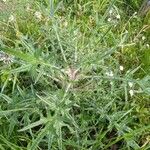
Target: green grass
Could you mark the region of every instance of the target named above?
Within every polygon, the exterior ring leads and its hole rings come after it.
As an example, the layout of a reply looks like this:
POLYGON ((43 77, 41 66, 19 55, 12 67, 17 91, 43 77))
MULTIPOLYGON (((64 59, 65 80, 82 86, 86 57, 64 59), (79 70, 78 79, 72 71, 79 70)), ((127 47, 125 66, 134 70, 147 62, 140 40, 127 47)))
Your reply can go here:
POLYGON ((97 0, 85 1, 87 0, 66 0, 62 1, 54 0, 12 0, 6 0, 6 2, 0 2, 0 88, 0 150, 101 150, 146 150, 150 149, 150 58, 149 46, 150 40, 149 12, 141 17, 139 13, 135 13, 140 9, 141 1, 97 0))

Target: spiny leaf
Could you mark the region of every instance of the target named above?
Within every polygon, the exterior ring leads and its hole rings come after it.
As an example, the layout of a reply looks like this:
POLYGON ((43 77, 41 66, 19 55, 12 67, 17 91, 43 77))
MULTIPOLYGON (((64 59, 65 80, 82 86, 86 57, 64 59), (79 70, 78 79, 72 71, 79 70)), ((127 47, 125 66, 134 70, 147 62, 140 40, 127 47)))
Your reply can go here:
POLYGON ((23 111, 31 109, 32 108, 19 108, 17 109, 8 110, 2 111, 0 109, 0 116, 6 116, 14 112, 21 111, 23 111))
POLYGON ((48 121, 45 117, 44 119, 42 119, 33 123, 32 123, 25 127, 17 131, 21 132, 24 131, 25 131, 29 129, 33 128, 42 124, 44 124, 48 121))
POLYGON ((30 54, 24 53, 20 51, 15 50, 10 48, 6 48, 4 49, 3 50, 3 51, 18 58, 19 58, 32 64, 36 64, 37 62, 36 58, 32 55, 30 54))
POLYGON ((12 70, 10 70, 10 73, 18 73, 22 72, 29 71, 31 67, 31 64, 27 64, 29 65, 22 65, 22 66, 12 70))

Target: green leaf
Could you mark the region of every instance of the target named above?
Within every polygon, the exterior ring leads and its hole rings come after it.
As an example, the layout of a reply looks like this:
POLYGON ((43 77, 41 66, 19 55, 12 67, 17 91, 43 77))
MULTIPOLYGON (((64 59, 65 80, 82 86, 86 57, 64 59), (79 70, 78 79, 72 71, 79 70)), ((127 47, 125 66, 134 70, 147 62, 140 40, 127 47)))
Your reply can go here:
POLYGON ((31 109, 32 108, 20 108, 16 109, 9 110, 1 111, 0 109, 0 116, 6 116, 14 112, 23 111, 31 109))
POLYGON ((11 150, 22 150, 22 148, 10 142, 2 135, 0 135, 0 141, 1 141, 7 145, 11 150))
POLYGON ((11 103, 13 100, 11 98, 4 94, 0 93, 0 97, 1 97, 9 103, 11 103))
POLYGON ((140 149, 139 145, 133 140, 129 140, 128 142, 127 140, 127 145, 133 148, 134 149, 140 149))
POLYGON ((22 66, 17 68, 10 71, 10 73, 18 73, 22 72, 29 71, 32 65, 30 64, 26 65, 22 65, 22 66))
POLYGON ((45 137, 46 135, 49 131, 50 124, 47 124, 41 131, 37 136, 36 139, 34 139, 31 145, 31 146, 28 147, 28 150, 36 150, 36 147, 37 149, 39 142, 43 139, 44 135, 45 137))
POLYGON ((42 124, 44 124, 48 121, 45 117, 44 119, 42 119, 33 123, 32 123, 29 125, 17 131, 21 132, 24 131, 25 131, 29 129, 33 128, 42 124))
POLYGON ((3 50, 3 51, 9 54, 21 59, 32 64, 36 64, 37 62, 36 58, 32 55, 30 54, 24 53, 20 51, 15 50, 10 48, 6 48, 4 49, 3 50))
POLYGON ((57 109, 56 106, 55 102, 50 100, 47 99, 49 98, 44 98, 38 95, 37 95, 40 100, 49 106, 52 110, 56 110, 57 109))
POLYGON ((1 144, 0 146, 0 150, 5 150, 5 149, 1 144))

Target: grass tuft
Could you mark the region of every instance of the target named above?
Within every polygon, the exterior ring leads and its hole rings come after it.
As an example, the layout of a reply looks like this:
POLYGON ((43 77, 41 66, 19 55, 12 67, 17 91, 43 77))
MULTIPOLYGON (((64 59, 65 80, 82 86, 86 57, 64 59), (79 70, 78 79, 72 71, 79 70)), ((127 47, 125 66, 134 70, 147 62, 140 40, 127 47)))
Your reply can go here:
POLYGON ((144 6, 141 1, 97 0, 85 1, 87 0, 66 0, 62 1, 56 0, 30 0, 4 0, 0 2, 0 149, 3 150, 70 150, 125 150, 136 149, 146 150, 150 149, 150 116, 149 102, 150 96, 150 45, 149 19, 150 15, 148 5, 144 6))

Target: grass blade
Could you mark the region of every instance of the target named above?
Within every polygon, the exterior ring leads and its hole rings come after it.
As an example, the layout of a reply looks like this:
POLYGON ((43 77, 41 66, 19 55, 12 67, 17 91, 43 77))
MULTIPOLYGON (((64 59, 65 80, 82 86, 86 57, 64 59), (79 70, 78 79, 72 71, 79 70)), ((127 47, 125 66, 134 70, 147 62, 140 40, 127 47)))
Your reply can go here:
POLYGON ((17 130, 20 132, 28 130, 40 125, 45 124, 48 120, 44 118, 45 119, 42 119, 33 123, 31 123, 31 124, 27 126, 22 128, 23 129, 17 130))
POLYGON ((36 147, 37 149, 39 142, 44 138, 42 137, 46 136, 49 130, 49 126, 51 125, 47 124, 41 131, 37 136, 35 140, 34 139, 31 145, 28 149, 29 150, 36 150, 36 147))

